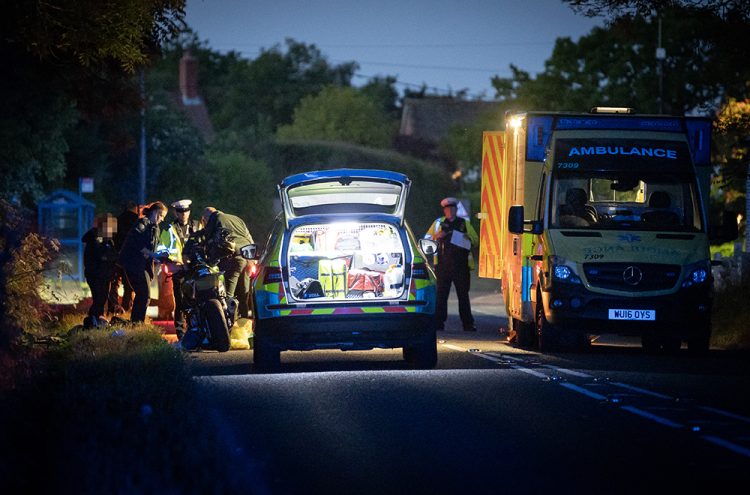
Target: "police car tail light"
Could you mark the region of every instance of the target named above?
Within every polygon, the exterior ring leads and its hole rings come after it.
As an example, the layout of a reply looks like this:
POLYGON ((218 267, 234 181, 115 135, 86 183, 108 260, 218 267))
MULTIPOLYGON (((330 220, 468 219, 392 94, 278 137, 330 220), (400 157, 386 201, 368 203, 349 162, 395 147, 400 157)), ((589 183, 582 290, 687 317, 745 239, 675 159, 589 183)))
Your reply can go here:
POLYGON ((248 270, 249 271, 249 275, 251 278, 255 278, 258 274, 259 270, 257 263, 250 263, 248 270))
POLYGON ((277 267, 267 267, 264 274, 263 283, 265 285, 279 283, 282 281, 282 276, 281 269, 277 267))
POLYGON ((416 263, 412 265, 412 277, 416 279, 429 279, 429 275, 426 263, 416 263))

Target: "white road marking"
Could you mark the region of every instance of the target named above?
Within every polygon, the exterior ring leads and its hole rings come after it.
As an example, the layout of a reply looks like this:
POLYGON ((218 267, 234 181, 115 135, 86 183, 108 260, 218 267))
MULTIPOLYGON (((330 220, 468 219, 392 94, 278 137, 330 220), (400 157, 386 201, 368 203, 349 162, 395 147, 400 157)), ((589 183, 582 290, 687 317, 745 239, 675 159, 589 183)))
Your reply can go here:
POLYGON ((630 390, 638 392, 642 394, 648 395, 659 398, 667 400, 674 400, 674 398, 670 396, 651 391, 638 387, 619 382, 610 382, 610 384, 616 386, 630 390))
POLYGON ((455 345, 449 344, 442 344, 443 346, 444 347, 461 352, 468 352, 468 350, 464 348, 455 345))
POLYGON ((737 445, 733 443, 715 436, 710 436, 702 436, 701 438, 717 445, 728 449, 734 452, 747 457, 750 457, 750 449, 742 446, 737 445))
POLYGON ((750 418, 719 409, 705 406, 699 406, 699 408, 706 411, 711 412, 728 417, 742 421, 750 423, 750 418))
POLYGON ((631 406, 623 406, 622 409, 640 416, 654 421, 660 424, 674 428, 681 428, 685 427, 682 424, 674 422, 670 420, 653 414, 638 408, 631 406))
POLYGON ((582 394, 594 399, 601 400, 607 400, 607 397, 588 390, 579 386, 567 382, 563 382, 559 385, 582 394))
POLYGON ((593 378, 593 376, 586 373, 568 369, 556 367, 551 365, 544 365, 544 367, 557 371, 561 373, 573 376, 585 378, 593 378))
POLYGON ((546 374, 538 372, 534 370, 520 366, 516 365, 510 365, 511 369, 517 370, 531 375, 539 378, 543 378, 544 379, 549 378, 546 374))

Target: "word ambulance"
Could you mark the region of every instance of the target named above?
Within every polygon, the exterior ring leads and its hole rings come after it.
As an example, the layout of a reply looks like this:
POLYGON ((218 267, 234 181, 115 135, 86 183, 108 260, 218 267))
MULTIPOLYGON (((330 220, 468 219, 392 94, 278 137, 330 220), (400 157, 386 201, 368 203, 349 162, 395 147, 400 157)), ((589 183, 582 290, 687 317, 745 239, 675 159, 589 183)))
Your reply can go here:
POLYGON ((624 108, 594 109, 588 114, 553 112, 506 113, 504 132, 484 132, 483 146, 479 275, 483 277, 500 279, 511 332, 520 346, 547 350, 584 347, 590 343, 590 336, 611 333, 640 336, 645 351, 677 351, 685 340, 691 353, 702 354, 710 348, 712 285, 709 238, 729 240, 737 237, 736 221, 724 223, 720 229, 709 229, 707 217, 710 175, 711 121, 706 118, 638 115, 624 108))

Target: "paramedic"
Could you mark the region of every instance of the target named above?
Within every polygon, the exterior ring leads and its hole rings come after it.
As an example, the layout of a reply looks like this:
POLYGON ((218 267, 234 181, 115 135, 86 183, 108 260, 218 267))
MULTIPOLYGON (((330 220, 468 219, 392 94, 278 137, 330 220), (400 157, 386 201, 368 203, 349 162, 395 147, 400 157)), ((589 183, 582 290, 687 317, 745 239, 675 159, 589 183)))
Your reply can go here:
POLYGON ((143 210, 144 216, 138 220, 127 235, 119 255, 119 261, 125 272, 128 281, 134 290, 135 294, 131 316, 131 322, 144 322, 150 298, 150 288, 154 273, 154 266, 155 253, 159 237, 159 229, 158 225, 165 217, 168 209, 162 202, 156 201, 143 210))
POLYGON ((438 218, 432 225, 425 236, 426 239, 432 239, 438 243, 438 251, 434 261, 437 278, 437 293, 436 310, 437 330, 443 330, 447 316, 447 302, 452 283, 455 287, 459 306, 460 317, 464 331, 476 331, 472 314, 469 297, 470 283, 470 271, 473 267, 473 258, 471 254, 471 247, 475 247, 478 243, 478 236, 469 221, 457 215, 459 202, 456 198, 448 197, 441 200, 444 216, 438 218))
POLYGON ((248 301, 250 285, 250 278, 248 268, 249 262, 240 254, 240 248, 255 243, 244 221, 235 215, 227 214, 212 207, 205 207, 200 223, 204 226, 204 238, 208 240, 213 239, 219 229, 227 229, 230 233, 229 239, 235 243, 235 251, 232 256, 222 259, 219 263, 219 269, 224 272, 226 287, 226 292, 229 297, 235 297, 238 301, 238 318, 249 318, 249 306, 248 301))

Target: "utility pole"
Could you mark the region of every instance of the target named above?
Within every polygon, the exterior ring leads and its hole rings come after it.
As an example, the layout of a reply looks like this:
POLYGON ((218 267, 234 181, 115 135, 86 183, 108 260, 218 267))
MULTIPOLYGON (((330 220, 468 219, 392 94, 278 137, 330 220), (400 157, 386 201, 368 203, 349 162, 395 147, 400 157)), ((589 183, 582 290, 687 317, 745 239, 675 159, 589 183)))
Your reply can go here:
POLYGON ((666 52, 662 45, 662 18, 659 14, 658 21, 658 41, 655 55, 657 60, 658 88, 658 113, 663 114, 663 63, 666 57, 666 52))
POLYGON ((141 69, 139 76, 141 103, 142 105, 140 114, 141 118, 140 141, 140 152, 139 175, 139 184, 138 205, 145 205, 146 191, 146 139, 145 116, 146 95, 145 92, 145 81, 144 70, 141 69))

